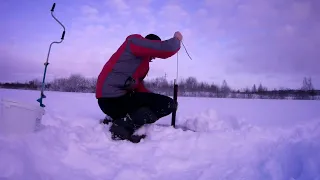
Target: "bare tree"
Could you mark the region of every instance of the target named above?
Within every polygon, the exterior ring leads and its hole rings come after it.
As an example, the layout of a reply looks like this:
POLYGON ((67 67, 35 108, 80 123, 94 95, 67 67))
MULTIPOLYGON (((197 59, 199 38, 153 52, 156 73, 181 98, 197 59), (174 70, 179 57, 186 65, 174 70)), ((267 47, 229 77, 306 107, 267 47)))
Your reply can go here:
POLYGON ((231 89, 228 85, 226 81, 227 80, 223 80, 220 90, 221 94, 218 96, 223 97, 227 97, 231 91, 231 89))
POLYGON ((256 93, 257 91, 256 85, 254 84, 252 88, 252 93, 256 93))
POLYGON ((308 78, 304 77, 302 87, 301 89, 304 91, 310 91, 314 89, 313 86, 312 81, 310 77, 308 78))

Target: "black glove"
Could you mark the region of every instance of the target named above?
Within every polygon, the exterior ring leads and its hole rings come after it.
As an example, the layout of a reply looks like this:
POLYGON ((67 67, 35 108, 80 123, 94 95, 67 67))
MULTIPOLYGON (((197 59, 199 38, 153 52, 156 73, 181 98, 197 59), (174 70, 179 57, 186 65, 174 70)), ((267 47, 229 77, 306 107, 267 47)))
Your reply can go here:
POLYGON ((136 80, 134 78, 130 77, 128 77, 124 84, 124 89, 128 90, 132 90, 133 88, 136 84, 136 80))

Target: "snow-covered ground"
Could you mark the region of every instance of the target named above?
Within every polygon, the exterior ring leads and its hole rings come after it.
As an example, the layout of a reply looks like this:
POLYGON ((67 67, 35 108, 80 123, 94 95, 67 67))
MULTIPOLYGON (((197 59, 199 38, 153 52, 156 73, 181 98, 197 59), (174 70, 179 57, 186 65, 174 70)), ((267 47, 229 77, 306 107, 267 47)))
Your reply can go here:
MULTIPOLYGON (((36 133, 22 136, 16 136, 0 135, 0 179, 39 180, 68 180, 72 179, 83 180, 159 180, 219 180, 223 179, 238 180, 320 180, 320 101, 268 100, 219 99, 201 98, 179 98, 178 124, 183 124, 198 132, 175 129, 170 127, 152 126, 144 129, 148 136, 144 141, 138 144, 123 141, 119 142, 111 141, 107 126, 99 125, 99 119, 104 117, 98 106, 93 94, 75 93, 46 92, 47 97, 44 101, 46 113, 43 118, 44 129, 36 133)), ((13 90, 0 89, 0 97, 30 103, 39 104, 35 101, 39 96, 39 91, 13 90)), ((171 115, 162 119, 157 123, 168 124, 171 119, 171 115)))

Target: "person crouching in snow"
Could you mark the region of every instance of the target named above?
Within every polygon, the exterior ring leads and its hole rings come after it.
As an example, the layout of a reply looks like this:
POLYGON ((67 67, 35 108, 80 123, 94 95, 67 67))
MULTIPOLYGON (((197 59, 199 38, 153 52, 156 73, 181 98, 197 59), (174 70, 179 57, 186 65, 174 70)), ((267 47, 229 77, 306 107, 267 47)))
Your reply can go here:
POLYGON ((159 119, 172 113, 177 107, 172 98, 151 92, 145 87, 143 82, 149 70, 149 62, 155 58, 166 59, 176 54, 180 49, 181 41, 183 37, 180 32, 175 32, 173 37, 167 40, 162 41, 161 38, 154 34, 150 34, 145 37, 138 34, 129 35, 118 49, 105 64, 98 77, 96 87, 96 96, 100 109, 107 115, 112 118, 112 124, 110 128, 113 140, 128 140, 134 143, 138 143, 144 136, 133 135, 136 130, 146 124, 151 124, 155 122, 159 119))

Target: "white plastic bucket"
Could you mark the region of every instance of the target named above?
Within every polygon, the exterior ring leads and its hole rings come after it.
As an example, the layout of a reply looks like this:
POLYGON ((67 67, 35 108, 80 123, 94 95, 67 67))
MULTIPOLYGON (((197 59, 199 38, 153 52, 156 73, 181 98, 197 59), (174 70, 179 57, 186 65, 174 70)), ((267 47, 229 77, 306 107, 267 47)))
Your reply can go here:
POLYGON ((0 133, 3 134, 23 134, 35 132, 41 128, 41 121, 42 117, 45 113, 45 109, 39 106, 24 103, 10 100, 3 99, 1 100, 0 127, 0 133))

